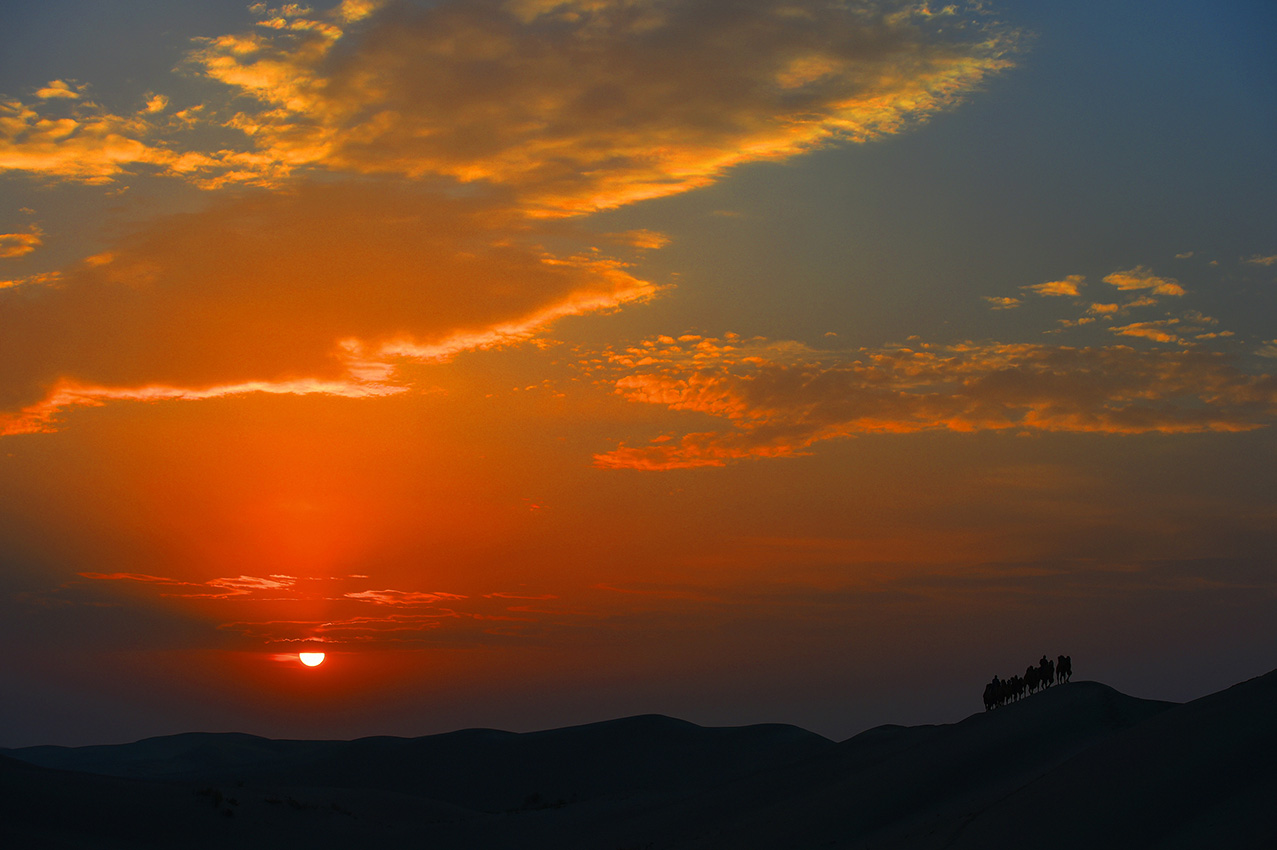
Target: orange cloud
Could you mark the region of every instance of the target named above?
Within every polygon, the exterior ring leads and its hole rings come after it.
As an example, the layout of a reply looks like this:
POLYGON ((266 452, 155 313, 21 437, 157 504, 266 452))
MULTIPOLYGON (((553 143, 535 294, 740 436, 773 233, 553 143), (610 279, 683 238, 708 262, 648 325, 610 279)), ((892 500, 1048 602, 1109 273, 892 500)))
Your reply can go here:
POLYGON ((1157 276, 1141 265, 1128 270, 1115 272, 1103 278, 1104 282, 1108 283, 1123 291, 1138 290, 1151 290, 1154 294, 1169 296, 1183 296, 1186 292, 1176 279, 1157 276))
POLYGON ((80 95, 78 91, 65 81, 59 80, 53 80, 48 83, 48 85, 36 91, 36 97, 43 99, 57 98, 72 99, 79 99, 80 95))
POLYGON ((759 2, 724 8, 695 0, 650 6, 625 2, 515 4, 444 2, 417 13, 399 12, 377 20, 335 72, 321 74, 326 34, 300 42, 211 45, 194 58, 213 76, 261 99, 269 108, 244 118, 259 149, 276 161, 377 173, 441 174, 511 186, 530 203, 561 212, 599 209, 703 186, 739 162, 785 158, 837 140, 863 140, 895 131, 959 100, 989 74, 1006 66, 1009 38, 969 22, 966 38, 896 6, 863 6, 855 13, 822 3, 759 2))
POLYGON ((589 211, 703 187, 737 164, 787 158, 821 146, 894 133, 956 103, 1009 63, 1016 36, 981 17, 934 16, 925 8, 868 2, 851 9, 825 2, 766 0, 727 6, 705 0, 639 4, 623 0, 597 0, 549 3, 451 0, 420 7, 350 0, 318 13, 296 4, 251 7, 260 18, 255 31, 198 39, 185 67, 229 88, 225 103, 193 105, 165 116, 170 99, 152 91, 134 116, 117 115, 84 100, 60 80, 41 90, 39 108, 13 100, 0 105, 0 168, 86 182, 106 182, 145 165, 212 189, 238 182, 277 186, 301 169, 448 178, 508 186, 528 205, 551 215, 589 211), (240 145, 225 143, 226 127, 242 133, 240 145), (71 104, 58 115, 51 100, 71 104))
POLYGON ((443 592, 427 592, 407 591, 384 589, 344 593, 345 598, 361 601, 370 602, 381 605, 405 606, 428 605, 443 600, 454 600, 465 599, 465 596, 443 592))
POLYGON ((1167 320, 1135 323, 1109 329, 1114 333, 1121 335, 1146 338, 1158 342, 1171 343, 1180 341, 1180 337, 1167 329, 1179 323, 1177 319, 1169 319, 1167 320))
POLYGON ((146 574, 119 572, 107 574, 94 572, 80 572, 79 576, 95 580, 120 581, 130 581, 171 585, 178 585, 197 586, 192 583, 177 580, 171 578, 146 574))
POLYGON ((56 383, 47 397, 18 411, 0 414, 0 436, 55 430, 57 417, 68 408, 100 406, 111 401, 127 401, 150 402, 173 400, 191 401, 256 393, 299 395, 319 394, 337 397, 353 398, 381 396, 401 393, 407 388, 371 381, 328 381, 306 379, 278 381, 254 381, 237 384, 192 388, 165 386, 111 387, 78 385, 64 380, 56 383))
POLYGON ((1221 354, 1200 349, 1142 351, 1124 346, 1081 348, 1020 344, 971 344, 826 353, 791 344, 776 346, 757 340, 737 347, 721 358, 699 359, 676 345, 643 346, 646 362, 640 366, 629 353, 611 355, 613 365, 629 373, 615 380, 615 391, 629 400, 719 417, 731 423, 726 430, 691 433, 676 439, 666 435, 645 446, 623 446, 595 456, 596 466, 611 468, 661 469, 722 465, 745 458, 793 456, 818 442, 869 433, 902 433, 941 429, 963 432, 989 430, 1098 432, 1127 434, 1249 430, 1268 425, 1277 409, 1277 386, 1272 375, 1245 373, 1221 354))
POLYGON ((14 331, 0 336, 0 356, 7 365, 0 383, 0 429, 8 433, 46 429, 64 407, 124 400, 196 399, 253 392, 377 396, 403 390, 396 366, 411 361, 446 359, 462 351, 526 340, 563 316, 610 309, 652 297, 657 288, 630 275, 621 263, 600 255, 554 256, 537 245, 538 228, 488 200, 451 198, 379 185, 300 186, 290 193, 248 195, 216 204, 203 212, 164 219, 119 244, 111 253, 72 268, 48 286, 0 288, 0 322, 14 331))
POLYGON ((983 296, 984 300, 989 303, 992 309, 999 310, 1013 309, 1021 305, 1020 299, 1014 297, 996 296, 983 296))
POLYGON ((180 153, 154 140, 159 128, 148 115, 150 108, 136 116, 116 115, 89 101, 70 101, 56 108, 46 103, 39 109, 16 100, 0 100, 0 172, 13 171, 88 183, 107 183, 135 166, 153 166, 173 175, 185 175, 218 166, 218 158, 195 152, 180 153))
POLYGON ((94 572, 80 572, 78 576, 98 581, 124 581, 190 588, 211 589, 211 592, 184 591, 162 593, 163 597, 191 599, 225 599, 248 596, 259 590, 282 590, 292 587, 296 581, 295 577, 279 575, 260 577, 243 575, 235 577, 218 578, 203 582, 192 582, 154 575, 122 572, 106 574, 94 572))
POLYGON ((36 250, 43 242, 43 231, 37 226, 31 225, 25 233, 18 233, 0 234, 0 258, 14 258, 24 256, 36 250))
POLYGON ((1085 275, 1069 275, 1065 279, 1024 286, 1020 288, 1042 296, 1078 296, 1085 281, 1085 275))

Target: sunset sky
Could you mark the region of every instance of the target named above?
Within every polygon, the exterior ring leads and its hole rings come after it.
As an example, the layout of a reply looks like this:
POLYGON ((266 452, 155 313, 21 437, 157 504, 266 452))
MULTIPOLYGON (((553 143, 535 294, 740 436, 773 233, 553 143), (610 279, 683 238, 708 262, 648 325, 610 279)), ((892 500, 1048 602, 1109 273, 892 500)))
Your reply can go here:
POLYGON ((1277 11, 1271 2, 896 2, 892 0, 349 0, 312 6, 221 0, 47 0, 3 7, 0 46, 0 746, 104 743, 183 731, 242 731, 278 737, 419 735, 478 725, 525 731, 656 711, 707 725, 788 721, 838 739, 880 723, 950 722, 979 709, 982 683, 1048 655, 1071 653, 1076 673, 1141 697, 1187 700, 1277 667, 1277 11), (296 660, 303 649, 328 653, 313 670, 296 660))

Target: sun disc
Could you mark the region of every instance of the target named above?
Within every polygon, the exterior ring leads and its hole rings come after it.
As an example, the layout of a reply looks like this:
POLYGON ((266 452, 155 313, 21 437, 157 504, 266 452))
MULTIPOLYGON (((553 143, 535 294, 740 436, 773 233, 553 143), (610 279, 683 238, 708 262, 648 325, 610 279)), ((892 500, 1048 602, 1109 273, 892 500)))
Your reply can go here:
POLYGON ((321 652, 302 652, 298 654, 299 661, 309 667, 314 667, 320 665, 325 659, 325 653, 321 652))

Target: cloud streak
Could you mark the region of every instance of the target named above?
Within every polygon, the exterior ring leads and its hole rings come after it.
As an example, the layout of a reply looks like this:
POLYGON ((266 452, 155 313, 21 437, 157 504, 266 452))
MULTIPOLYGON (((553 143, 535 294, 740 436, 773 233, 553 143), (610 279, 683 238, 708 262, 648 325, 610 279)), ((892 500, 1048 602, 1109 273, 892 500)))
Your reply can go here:
POLYGON ((28 285, 0 289, 0 322, 15 331, 0 337, 0 354, 7 366, 0 384, 1 429, 9 433, 48 429, 64 408, 123 400, 195 399, 258 392, 370 397, 402 391, 395 369, 404 362, 441 361, 463 351, 509 344, 529 338, 564 316, 611 309, 653 297, 658 288, 632 276, 620 262, 596 253, 562 256, 548 253, 537 241, 552 234, 489 199, 458 199, 386 185, 302 186, 288 193, 248 195, 224 201, 203 211, 154 222, 105 255, 83 263, 44 286, 28 285))
POLYGON ((1103 278, 1104 282, 1108 283, 1123 291, 1149 290, 1156 295, 1173 296, 1177 297, 1185 295, 1185 290, 1176 279, 1156 275, 1150 270, 1142 266, 1137 266, 1131 269, 1115 272, 1103 278))

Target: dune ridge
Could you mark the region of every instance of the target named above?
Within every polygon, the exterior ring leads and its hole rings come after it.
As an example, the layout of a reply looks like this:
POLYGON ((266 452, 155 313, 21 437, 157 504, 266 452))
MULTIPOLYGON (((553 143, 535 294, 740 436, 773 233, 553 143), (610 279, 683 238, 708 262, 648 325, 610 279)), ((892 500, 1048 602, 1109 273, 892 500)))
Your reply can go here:
POLYGON ((1008 835, 1031 835, 1033 847, 1277 847, 1277 675, 1276 671, 1198 700, 1177 704, 1132 698, 1100 683, 1076 681, 953 724, 914 727, 882 726, 838 743, 794 726, 703 727, 665 716, 647 715, 527 734, 477 728, 418 738, 373 737, 346 741, 275 740, 237 733, 190 733, 93 748, 31 747, 0 752, 0 835, 21 841, 8 846, 85 848, 150 847, 376 847, 709 850, 713 848, 883 848, 919 850, 1000 846, 1008 835))

